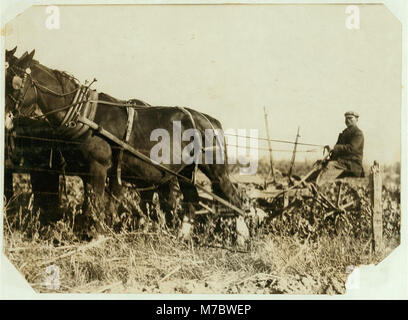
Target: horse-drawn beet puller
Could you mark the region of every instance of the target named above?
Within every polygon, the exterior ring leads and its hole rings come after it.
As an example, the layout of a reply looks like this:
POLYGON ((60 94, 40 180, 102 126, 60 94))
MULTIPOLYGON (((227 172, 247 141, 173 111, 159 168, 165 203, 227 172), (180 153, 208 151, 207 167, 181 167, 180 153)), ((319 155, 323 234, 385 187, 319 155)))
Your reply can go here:
POLYGON ((281 190, 275 190, 271 192, 265 191, 265 198, 273 199, 269 204, 274 210, 274 216, 299 205, 299 199, 301 199, 300 206, 308 199, 312 199, 323 207, 325 212, 325 217, 330 217, 335 216, 337 220, 346 219, 343 213, 347 210, 354 211, 358 211, 360 204, 360 195, 355 189, 353 183, 349 184, 350 178, 360 178, 364 177, 364 172, 362 164, 364 143, 364 137, 362 132, 357 126, 359 115, 353 111, 349 111, 344 114, 347 128, 340 134, 336 143, 332 149, 327 144, 324 148, 323 152, 327 151, 326 155, 322 159, 315 162, 311 171, 301 178, 296 181, 290 179, 288 185, 281 190), (325 193, 336 194, 335 198, 328 197, 325 193))
MULTIPOLYGON (((163 200, 168 200, 175 179, 179 185, 184 199, 188 206, 190 214, 194 214, 195 208, 201 208, 209 213, 218 213, 198 195, 198 191, 207 194, 215 201, 228 209, 236 216, 246 216, 247 212, 242 195, 230 181, 227 163, 206 163, 195 158, 189 163, 182 163, 174 151, 169 145, 168 156, 173 160, 179 160, 171 163, 161 163, 150 157, 149 152, 156 143, 150 139, 153 130, 160 128, 168 132, 172 142, 175 134, 171 123, 178 122, 182 131, 193 129, 201 134, 198 143, 199 149, 204 152, 207 145, 204 140, 206 130, 222 131, 221 123, 210 116, 189 108, 173 107, 153 107, 137 99, 129 101, 119 100, 104 93, 99 93, 89 87, 92 83, 82 86, 79 81, 67 73, 51 69, 33 60, 34 52, 24 54, 21 58, 16 58, 14 49, 6 52, 6 127, 12 123, 17 126, 18 121, 28 121, 25 126, 28 136, 35 126, 42 128, 42 133, 55 142, 51 147, 43 143, 43 149, 47 155, 54 154, 53 159, 58 159, 57 163, 53 163, 50 155, 49 163, 57 169, 64 167, 59 173, 77 175, 82 178, 85 192, 82 214, 76 218, 76 226, 87 229, 89 235, 106 232, 106 226, 115 224, 118 220, 116 208, 122 196, 122 180, 129 182, 141 188, 157 188, 163 196, 163 200), (194 182, 196 170, 201 170, 211 181, 212 192, 194 182), (104 200, 106 180, 109 180, 108 190, 111 195, 107 211, 103 209, 106 204, 104 200), (29 120, 35 122, 34 126, 28 124, 29 120)), ((348 127, 339 137, 337 144, 324 160, 318 163, 311 172, 288 188, 274 195, 275 202, 291 192, 306 189, 331 212, 341 212, 355 204, 341 201, 341 188, 336 202, 328 199, 313 181, 322 182, 348 172, 357 173, 355 162, 361 164, 363 143, 361 139, 356 144, 354 136, 359 136, 360 131, 355 125, 358 115, 354 113, 346 113, 346 123, 348 127), (353 165, 349 166, 347 161, 352 161, 353 165)), ((227 158, 224 140, 215 134, 213 148, 221 151, 227 158)), ((38 183, 33 179, 33 191, 43 189, 45 184, 38 183)), ((55 194, 58 187, 54 183, 48 185, 49 191, 55 194)), ((188 147, 188 141, 182 140, 182 147, 188 147)), ((53 179, 58 176, 58 172, 52 175, 53 179)))

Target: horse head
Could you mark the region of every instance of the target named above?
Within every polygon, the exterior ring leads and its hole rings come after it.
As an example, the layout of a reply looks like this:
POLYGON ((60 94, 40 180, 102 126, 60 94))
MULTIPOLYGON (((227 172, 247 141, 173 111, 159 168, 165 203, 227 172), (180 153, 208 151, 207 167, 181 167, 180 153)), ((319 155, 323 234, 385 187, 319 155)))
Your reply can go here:
MULTIPOLYGON (((18 59, 18 58, 14 55, 17 49, 17 45, 14 49, 10 50, 6 50, 5 57, 5 78, 8 79, 9 75, 9 68, 10 64, 15 64, 18 59)), ((12 115, 8 107, 10 104, 9 98, 7 94, 6 93, 6 97, 5 122, 5 126, 7 130, 11 130, 13 127, 12 115)))
POLYGON ((16 58, 14 55, 16 48, 6 52, 6 61, 5 84, 5 114, 6 118, 5 120, 6 128, 8 129, 12 128, 12 120, 16 114, 20 112, 20 110, 26 106, 29 106, 35 103, 37 97, 31 76, 31 66, 35 50, 28 54, 26 51, 20 58, 16 58))
POLYGON ((44 118, 50 126, 54 125, 58 126, 66 113, 64 106, 69 106, 80 87, 77 80, 73 77, 63 72, 51 69, 41 64, 37 60, 33 60, 35 49, 30 53, 25 53, 19 58, 12 58, 14 49, 6 53, 9 58, 6 75, 6 107, 5 114, 10 114, 14 117, 35 119, 44 118), (62 107, 61 111, 55 110, 62 107))

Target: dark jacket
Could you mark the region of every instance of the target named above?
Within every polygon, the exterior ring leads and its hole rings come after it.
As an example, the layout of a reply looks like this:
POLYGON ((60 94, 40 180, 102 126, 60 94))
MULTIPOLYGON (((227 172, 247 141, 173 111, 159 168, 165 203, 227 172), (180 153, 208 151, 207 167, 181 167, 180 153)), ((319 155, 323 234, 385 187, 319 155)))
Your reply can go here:
POLYGON ((339 135, 337 142, 332 151, 331 160, 336 160, 342 164, 346 166, 350 174, 359 177, 363 177, 364 173, 362 165, 363 154, 364 144, 364 136, 362 131, 356 126, 352 126, 347 128, 341 133, 339 135))

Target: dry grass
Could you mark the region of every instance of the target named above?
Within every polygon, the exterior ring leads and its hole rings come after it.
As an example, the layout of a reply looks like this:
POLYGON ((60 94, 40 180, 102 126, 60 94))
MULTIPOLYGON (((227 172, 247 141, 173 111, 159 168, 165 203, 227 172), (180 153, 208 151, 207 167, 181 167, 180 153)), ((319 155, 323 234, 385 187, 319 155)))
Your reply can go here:
POLYGON ((70 245, 54 246, 51 241, 40 239, 28 241, 18 230, 5 237, 5 251, 10 260, 38 292, 117 293, 216 293, 233 294, 237 293, 274 294, 284 293, 299 294, 333 294, 345 292, 344 284, 347 277, 346 266, 370 263, 374 260, 369 245, 341 238, 320 239, 316 242, 311 242, 307 239, 302 241, 288 237, 281 237, 269 235, 253 239, 251 250, 245 253, 223 248, 196 247, 192 241, 184 242, 176 239, 173 235, 159 232, 155 233, 141 233, 113 234, 107 237, 102 237, 89 243, 71 243, 70 245), (60 288, 56 290, 49 290, 44 283, 46 277, 45 268, 50 265, 57 265, 60 271, 60 288))
MULTIPOLYGON (((231 245, 230 222, 227 218, 222 221, 223 235, 214 236, 216 227, 220 222, 215 221, 206 228, 196 225, 197 231, 189 242, 177 239, 177 230, 166 230, 153 226, 144 230, 113 232, 90 242, 80 241, 72 229, 72 211, 78 210, 81 194, 74 181, 70 181, 70 200, 64 205, 65 217, 52 226, 40 226, 38 213, 34 212, 28 191, 22 189, 16 200, 18 204, 13 214, 4 217, 4 250, 10 260, 37 292, 80 293, 149 293, 268 294, 344 294, 348 267, 379 262, 383 257, 375 256, 371 249, 371 239, 363 239, 342 234, 334 235, 323 233, 317 236, 296 234, 291 236, 286 232, 263 232, 267 229, 258 228, 253 234, 248 249, 243 251, 231 245), (60 285, 58 289, 48 289, 46 283, 46 269, 50 264, 59 267, 60 285)), ((386 247, 393 248, 399 244, 399 189, 385 188, 384 198, 385 225, 390 224, 385 230, 386 247)))

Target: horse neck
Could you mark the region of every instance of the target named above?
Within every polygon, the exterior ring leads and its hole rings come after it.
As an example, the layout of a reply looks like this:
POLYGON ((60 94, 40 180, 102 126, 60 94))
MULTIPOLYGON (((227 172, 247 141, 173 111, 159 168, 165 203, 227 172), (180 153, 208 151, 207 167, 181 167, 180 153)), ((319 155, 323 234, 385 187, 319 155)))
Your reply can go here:
POLYGON ((75 80, 62 75, 62 73, 56 72, 53 70, 38 63, 32 64, 32 79, 43 88, 37 88, 37 92, 38 98, 37 103, 41 111, 45 114, 52 113, 47 118, 52 124, 58 125, 66 114, 67 110, 65 109, 58 112, 52 112, 54 111, 70 105, 73 101, 75 94, 63 95, 73 91, 79 86, 75 80), (51 91, 57 93, 57 94, 50 93, 51 91))

